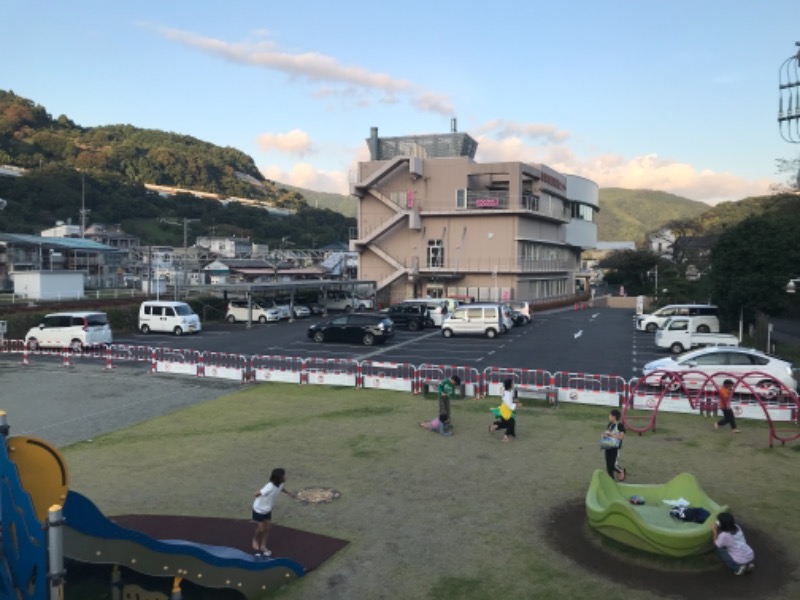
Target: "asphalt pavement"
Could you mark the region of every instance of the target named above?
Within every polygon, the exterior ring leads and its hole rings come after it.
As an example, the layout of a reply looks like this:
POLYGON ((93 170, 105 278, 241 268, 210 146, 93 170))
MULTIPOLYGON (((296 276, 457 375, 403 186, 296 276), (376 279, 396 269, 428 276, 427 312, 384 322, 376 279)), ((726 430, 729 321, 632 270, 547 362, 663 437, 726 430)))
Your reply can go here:
MULTIPOLYGON (((257 355, 332 358, 473 367, 480 371, 490 367, 529 369, 618 376, 627 379, 639 374, 643 363, 666 354, 654 347, 652 335, 634 331, 632 310, 602 308, 570 309, 535 314, 533 322, 490 340, 484 337, 443 337, 438 329, 413 332, 401 329, 387 344, 368 347, 355 344, 327 343, 317 344, 306 336, 307 327, 320 317, 272 324, 209 324, 199 335, 183 336, 136 334, 115 338, 115 343, 235 354, 246 357, 257 355)), ((65 368, 57 357, 33 356, 31 365, 23 365, 19 354, 0 355, 0 410, 6 411, 13 435, 25 434, 45 438, 60 446, 89 440, 99 435, 235 391, 242 385, 230 380, 167 374, 151 375, 148 363, 116 363, 114 369, 106 369, 98 358, 74 360, 65 368)))

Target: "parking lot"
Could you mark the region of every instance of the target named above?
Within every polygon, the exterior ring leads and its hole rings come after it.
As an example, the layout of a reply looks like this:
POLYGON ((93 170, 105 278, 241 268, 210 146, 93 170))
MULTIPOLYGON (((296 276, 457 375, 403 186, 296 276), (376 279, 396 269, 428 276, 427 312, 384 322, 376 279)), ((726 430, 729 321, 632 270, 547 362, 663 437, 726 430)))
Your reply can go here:
POLYGON ((307 327, 323 318, 317 317, 263 324, 254 323, 249 329, 246 324, 206 323, 200 335, 177 337, 159 334, 115 336, 115 342, 247 355, 269 355, 391 361, 400 363, 462 365, 482 369, 487 367, 520 368, 618 375, 627 378, 640 373, 644 362, 666 354, 654 347, 652 335, 635 332, 632 325, 633 311, 603 308, 576 310, 569 308, 535 315, 532 324, 512 328, 509 332, 494 339, 479 336, 444 338, 437 327, 415 332, 397 327, 395 336, 385 344, 368 347, 356 344, 338 343, 316 343, 306 336, 307 327))

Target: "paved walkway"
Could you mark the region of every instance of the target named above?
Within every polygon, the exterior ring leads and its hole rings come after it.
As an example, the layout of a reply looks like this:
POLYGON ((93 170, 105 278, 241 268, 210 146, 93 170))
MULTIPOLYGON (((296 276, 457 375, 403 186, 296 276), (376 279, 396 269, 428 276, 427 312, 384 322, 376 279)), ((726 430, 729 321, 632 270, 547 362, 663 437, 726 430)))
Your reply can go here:
POLYGON ((82 441, 202 402, 241 389, 241 384, 224 380, 198 380, 193 377, 149 373, 148 365, 121 366, 107 371, 99 363, 84 363, 62 368, 58 363, 41 361, 29 366, 20 366, 20 355, 0 356, 0 410, 6 412, 11 435, 29 435, 44 439, 60 447, 82 441))

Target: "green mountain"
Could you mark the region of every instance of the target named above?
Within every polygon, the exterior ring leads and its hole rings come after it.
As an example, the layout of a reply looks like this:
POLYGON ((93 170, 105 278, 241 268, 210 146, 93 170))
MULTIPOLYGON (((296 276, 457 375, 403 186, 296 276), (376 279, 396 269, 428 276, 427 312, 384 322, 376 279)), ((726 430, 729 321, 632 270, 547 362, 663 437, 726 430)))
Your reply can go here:
POLYGON ((598 241, 630 241, 643 242, 647 233, 656 230, 664 224, 677 219, 692 219, 698 217, 710 209, 707 204, 664 192, 649 190, 633 190, 618 188, 602 188, 599 193, 600 203, 600 211, 597 217, 598 241))
POLYGON ((333 193, 315 191, 282 184, 284 188, 301 195, 310 207, 322 209, 328 209, 354 219, 357 215, 358 200, 352 196, 333 193))
POLYGON ((182 245, 183 224, 189 224, 191 235, 224 235, 250 238, 254 243, 310 248, 347 241, 354 219, 324 208, 312 208, 299 192, 265 179, 251 157, 233 148, 223 148, 189 136, 122 125, 83 128, 64 115, 54 118, 43 107, 10 91, 0 90, 0 163, 26 168, 28 173, 20 177, 0 177, 0 197, 9 202, 0 215, 0 231, 34 234, 61 221, 77 223, 84 208, 90 216, 88 222, 120 224, 125 231, 140 237, 144 244, 182 245), (145 188, 145 183, 210 193, 213 197, 199 198, 187 193, 164 197, 145 188), (293 209, 295 215, 272 214, 262 208, 293 209), (256 203, 236 202, 237 197, 256 203), (226 203, 217 201, 234 198, 226 203))

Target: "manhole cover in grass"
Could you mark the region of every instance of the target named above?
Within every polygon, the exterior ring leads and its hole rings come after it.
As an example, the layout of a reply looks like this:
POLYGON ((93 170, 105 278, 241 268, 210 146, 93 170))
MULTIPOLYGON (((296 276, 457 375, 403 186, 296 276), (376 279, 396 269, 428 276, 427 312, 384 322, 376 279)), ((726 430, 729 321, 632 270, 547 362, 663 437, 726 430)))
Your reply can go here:
POLYGON ((306 504, 312 504, 329 503, 340 497, 340 493, 334 489, 318 487, 310 487, 301 489, 295 492, 295 499, 299 502, 306 504))

